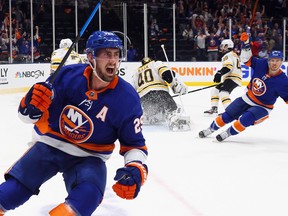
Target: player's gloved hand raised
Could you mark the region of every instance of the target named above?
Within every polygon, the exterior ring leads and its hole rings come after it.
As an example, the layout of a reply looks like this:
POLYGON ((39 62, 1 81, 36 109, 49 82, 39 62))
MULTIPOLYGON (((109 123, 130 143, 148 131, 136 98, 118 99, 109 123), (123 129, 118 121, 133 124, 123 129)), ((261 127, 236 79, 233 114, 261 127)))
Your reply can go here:
POLYGON ((250 36, 245 32, 243 32, 240 37, 240 42, 241 40, 243 44, 242 49, 249 49, 251 48, 250 41, 250 36))
POLYGON ((214 81, 216 83, 220 83, 221 81, 222 74, 221 71, 217 71, 215 75, 214 76, 213 82, 214 81))
POLYGON ((41 82, 33 85, 29 91, 26 95, 22 100, 20 105, 19 110, 23 115, 28 115, 32 119, 37 119, 41 117, 44 111, 45 112, 49 108, 52 101, 53 96, 52 85, 49 83, 41 82))
POLYGON ((115 181, 117 181, 112 187, 115 193, 120 197, 124 199, 132 199, 136 198, 139 192, 142 185, 143 185, 147 178, 148 173, 148 169, 146 165, 141 163, 142 162, 131 162, 127 164, 126 163, 125 167, 118 169, 114 178, 115 181))
POLYGON ((180 94, 178 95, 186 94, 187 92, 187 86, 182 82, 176 78, 174 78, 171 84, 171 88, 174 94, 180 94))

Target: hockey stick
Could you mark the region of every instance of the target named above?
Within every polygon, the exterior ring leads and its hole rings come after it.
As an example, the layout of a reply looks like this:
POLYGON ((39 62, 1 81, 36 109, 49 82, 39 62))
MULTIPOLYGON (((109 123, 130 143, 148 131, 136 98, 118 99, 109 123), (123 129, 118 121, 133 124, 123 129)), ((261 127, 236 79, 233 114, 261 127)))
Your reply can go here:
MULTIPOLYGON (((173 72, 172 74, 172 69, 171 69, 167 55, 164 47, 164 44, 162 44, 161 47, 162 49, 167 62, 167 64, 171 73, 171 76, 174 77, 173 72)), ((184 112, 184 108, 183 103, 181 97, 180 93, 179 95, 178 93, 177 97, 178 95, 181 103, 182 108, 183 106, 183 110, 184 112)))
POLYGON ((68 58, 70 54, 74 48, 76 44, 80 39, 87 27, 90 23, 92 19, 98 10, 103 0, 100 0, 96 6, 95 7, 88 19, 82 28, 80 32, 75 39, 67 52, 61 62, 56 70, 51 76, 50 80, 50 84, 52 84, 54 81, 60 69, 61 69, 68 58))
MULTIPOLYGON (((210 88, 214 87, 220 84, 218 83, 219 84, 215 84, 208 86, 193 90, 187 92, 186 94, 187 94, 199 91, 210 88)), ((176 97, 179 95, 174 95, 171 97, 176 97)))

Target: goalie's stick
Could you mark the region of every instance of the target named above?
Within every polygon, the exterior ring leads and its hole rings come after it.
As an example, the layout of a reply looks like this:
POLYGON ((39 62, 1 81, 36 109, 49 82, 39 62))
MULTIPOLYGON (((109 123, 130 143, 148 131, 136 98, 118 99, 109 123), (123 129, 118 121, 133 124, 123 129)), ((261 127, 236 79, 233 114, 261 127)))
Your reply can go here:
MULTIPOLYGON (((187 94, 199 91, 210 88, 214 87, 220 84, 218 83, 219 84, 215 84, 208 86, 193 90, 187 92, 186 94, 187 94)), ((176 97, 180 95, 174 95, 171 97, 176 97)))
POLYGON ((95 7, 88 19, 82 28, 80 32, 75 39, 67 52, 59 65, 55 72, 51 75, 50 81, 51 85, 54 81, 60 69, 61 69, 68 58, 70 54, 74 48, 76 44, 80 39, 87 27, 90 23, 92 19, 98 10, 103 0, 100 0, 96 6, 95 7))
MULTIPOLYGON (((172 77, 174 77, 171 67, 169 63, 169 62, 164 46, 164 44, 162 44, 161 47, 162 49, 167 62, 167 66, 168 66, 172 77)), ((178 95, 181 103, 182 109, 184 112, 184 108, 183 103, 181 97, 180 93, 179 95, 178 93, 177 97, 178 95)), ((176 74, 175 77, 176 79, 176 74)))

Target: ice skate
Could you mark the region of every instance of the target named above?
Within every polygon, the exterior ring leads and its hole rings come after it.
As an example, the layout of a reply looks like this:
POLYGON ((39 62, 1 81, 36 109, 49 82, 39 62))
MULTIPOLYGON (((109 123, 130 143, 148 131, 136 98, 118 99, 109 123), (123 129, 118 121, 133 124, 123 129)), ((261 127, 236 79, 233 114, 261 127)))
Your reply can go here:
POLYGON ((206 114, 210 114, 211 115, 215 113, 216 115, 218 112, 218 107, 214 106, 209 110, 203 112, 206 114))
POLYGON ((202 138, 206 137, 214 132, 211 128, 207 128, 209 129, 205 129, 199 132, 199 137, 202 138))
POLYGON ((232 135, 226 131, 225 131, 221 133, 216 136, 217 141, 222 142, 222 141, 232 135))

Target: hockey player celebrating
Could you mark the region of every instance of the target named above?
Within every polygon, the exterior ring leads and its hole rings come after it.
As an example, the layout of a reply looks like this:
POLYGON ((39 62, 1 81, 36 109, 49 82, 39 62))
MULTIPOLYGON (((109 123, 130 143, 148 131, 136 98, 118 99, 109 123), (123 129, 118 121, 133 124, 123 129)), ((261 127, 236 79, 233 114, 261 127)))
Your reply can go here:
MULTIPOLYGON (((72 44, 72 43, 71 39, 67 38, 65 39, 63 39, 60 41, 59 48, 52 52, 51 57, 50 73, 53 74, 56 70, 60 64, 62 60, 72 44)), ((64 65, 76 64, 80 63, 84 63, 84 59, 81 58, 81 57, 76 51, 72 50, 69 56, 65 62, 64 65)))
MULTIPOLYGON (((260 59, 253 56, 251 58, 251 51, 249 47, 245 45, 245 49, 242 49, 243 54, 240 55, 245 56, 245 61, 243 57, 243 62, 247 61, 247 66, 251 66, 254 71, 250 81, 247 87, 247 90, 244 95, 236 99, 227 107, 225 112, 221 115, 216 117, 216 119, 211 123, 210 127, 199 132, 199 137, 202 138, 206 137, 225 125, 233 121, 232 125, 226 130, 216 136, 216 139, 220 142, 230 136, 236 135, 244 130, 248 127, 260 123, 269 117, 269 113, 273 110, 277 98, 280 97, 288 104, 288 79, 281 69, 281 67, 283 60, 283 53, 280 51, 272 51, 269 55, 269 59, 260 59), (246 58, 249 56, 250 54, 250 58, 246 58)), ((248 43, 249 37, 241 37, 241 40, 247 45, 248 43)))
POLYGON ((136 73, 133 75, 134 87, 137 91, 140 96, 143 109, 144 117, 144 123, 149 124, 164 123, 168 119, 169 128, 173 130, 185 130, 189 123, 188 117, 182 116, 183 108, 178 106, 172 97, 169 92, 169 85, 174 93, 181 95, 187 93, 187 88, 185 84, 177 77, 176 73, 169 68, 161 61, 156 61, 148 57, 142 58, 142 65, 138 68, 136 73))
POLYGON ((232 40, 228 39, 224 39, 221 43, 220 50, 224 55, 221 60, 222 62, 222 69, 218 70, 214 77, 214 82, 220 84, 211 89, 211 109, 203 112, 207 114, 211 114, 218 113, 218 103, 220 99, 225 110, 231 102, 230 94, 236 87, 241 86, 242 77, 242 73, 239 56, 233 50, 234 44, 232 40), (222 83, 221 81, 222 78, 222 83))
POLYGON ((118 169, 114 178, 116 182, 113 186, 115 193, 123 199, 134 199, 138 194, 147 177, 147 167, 144 163, 147 156, 147 149, 141 128, 142 109, 139 96, 132 86, 116 75, 117 70, 123 56, 123 45, 119 37, 112 32, 102 31, 96 31, 89 37, 86 45, 87 49, 94 57, 88 64, 79 64, 71 65, 61 68, 54 81, 53 86, 49 83, 45 82, 35 84, 21 101, 19 108, 19 115, 24 121, 34 123, 33 140, 34 144, 5 174, 5 181, 0 186, 0 215, 23 204, 33 195, 37 195, 42 184, 59 172, 63 173, 63 177, 68 194, 64 202, 55 207, 48 214, 52 216, 90 216, 102 201, 106 185, 107 171, 106 162, 110 157, 115 147, 114 143, 118 139, 120 143, 120 153, 124 158, 124 166, 118 169))

